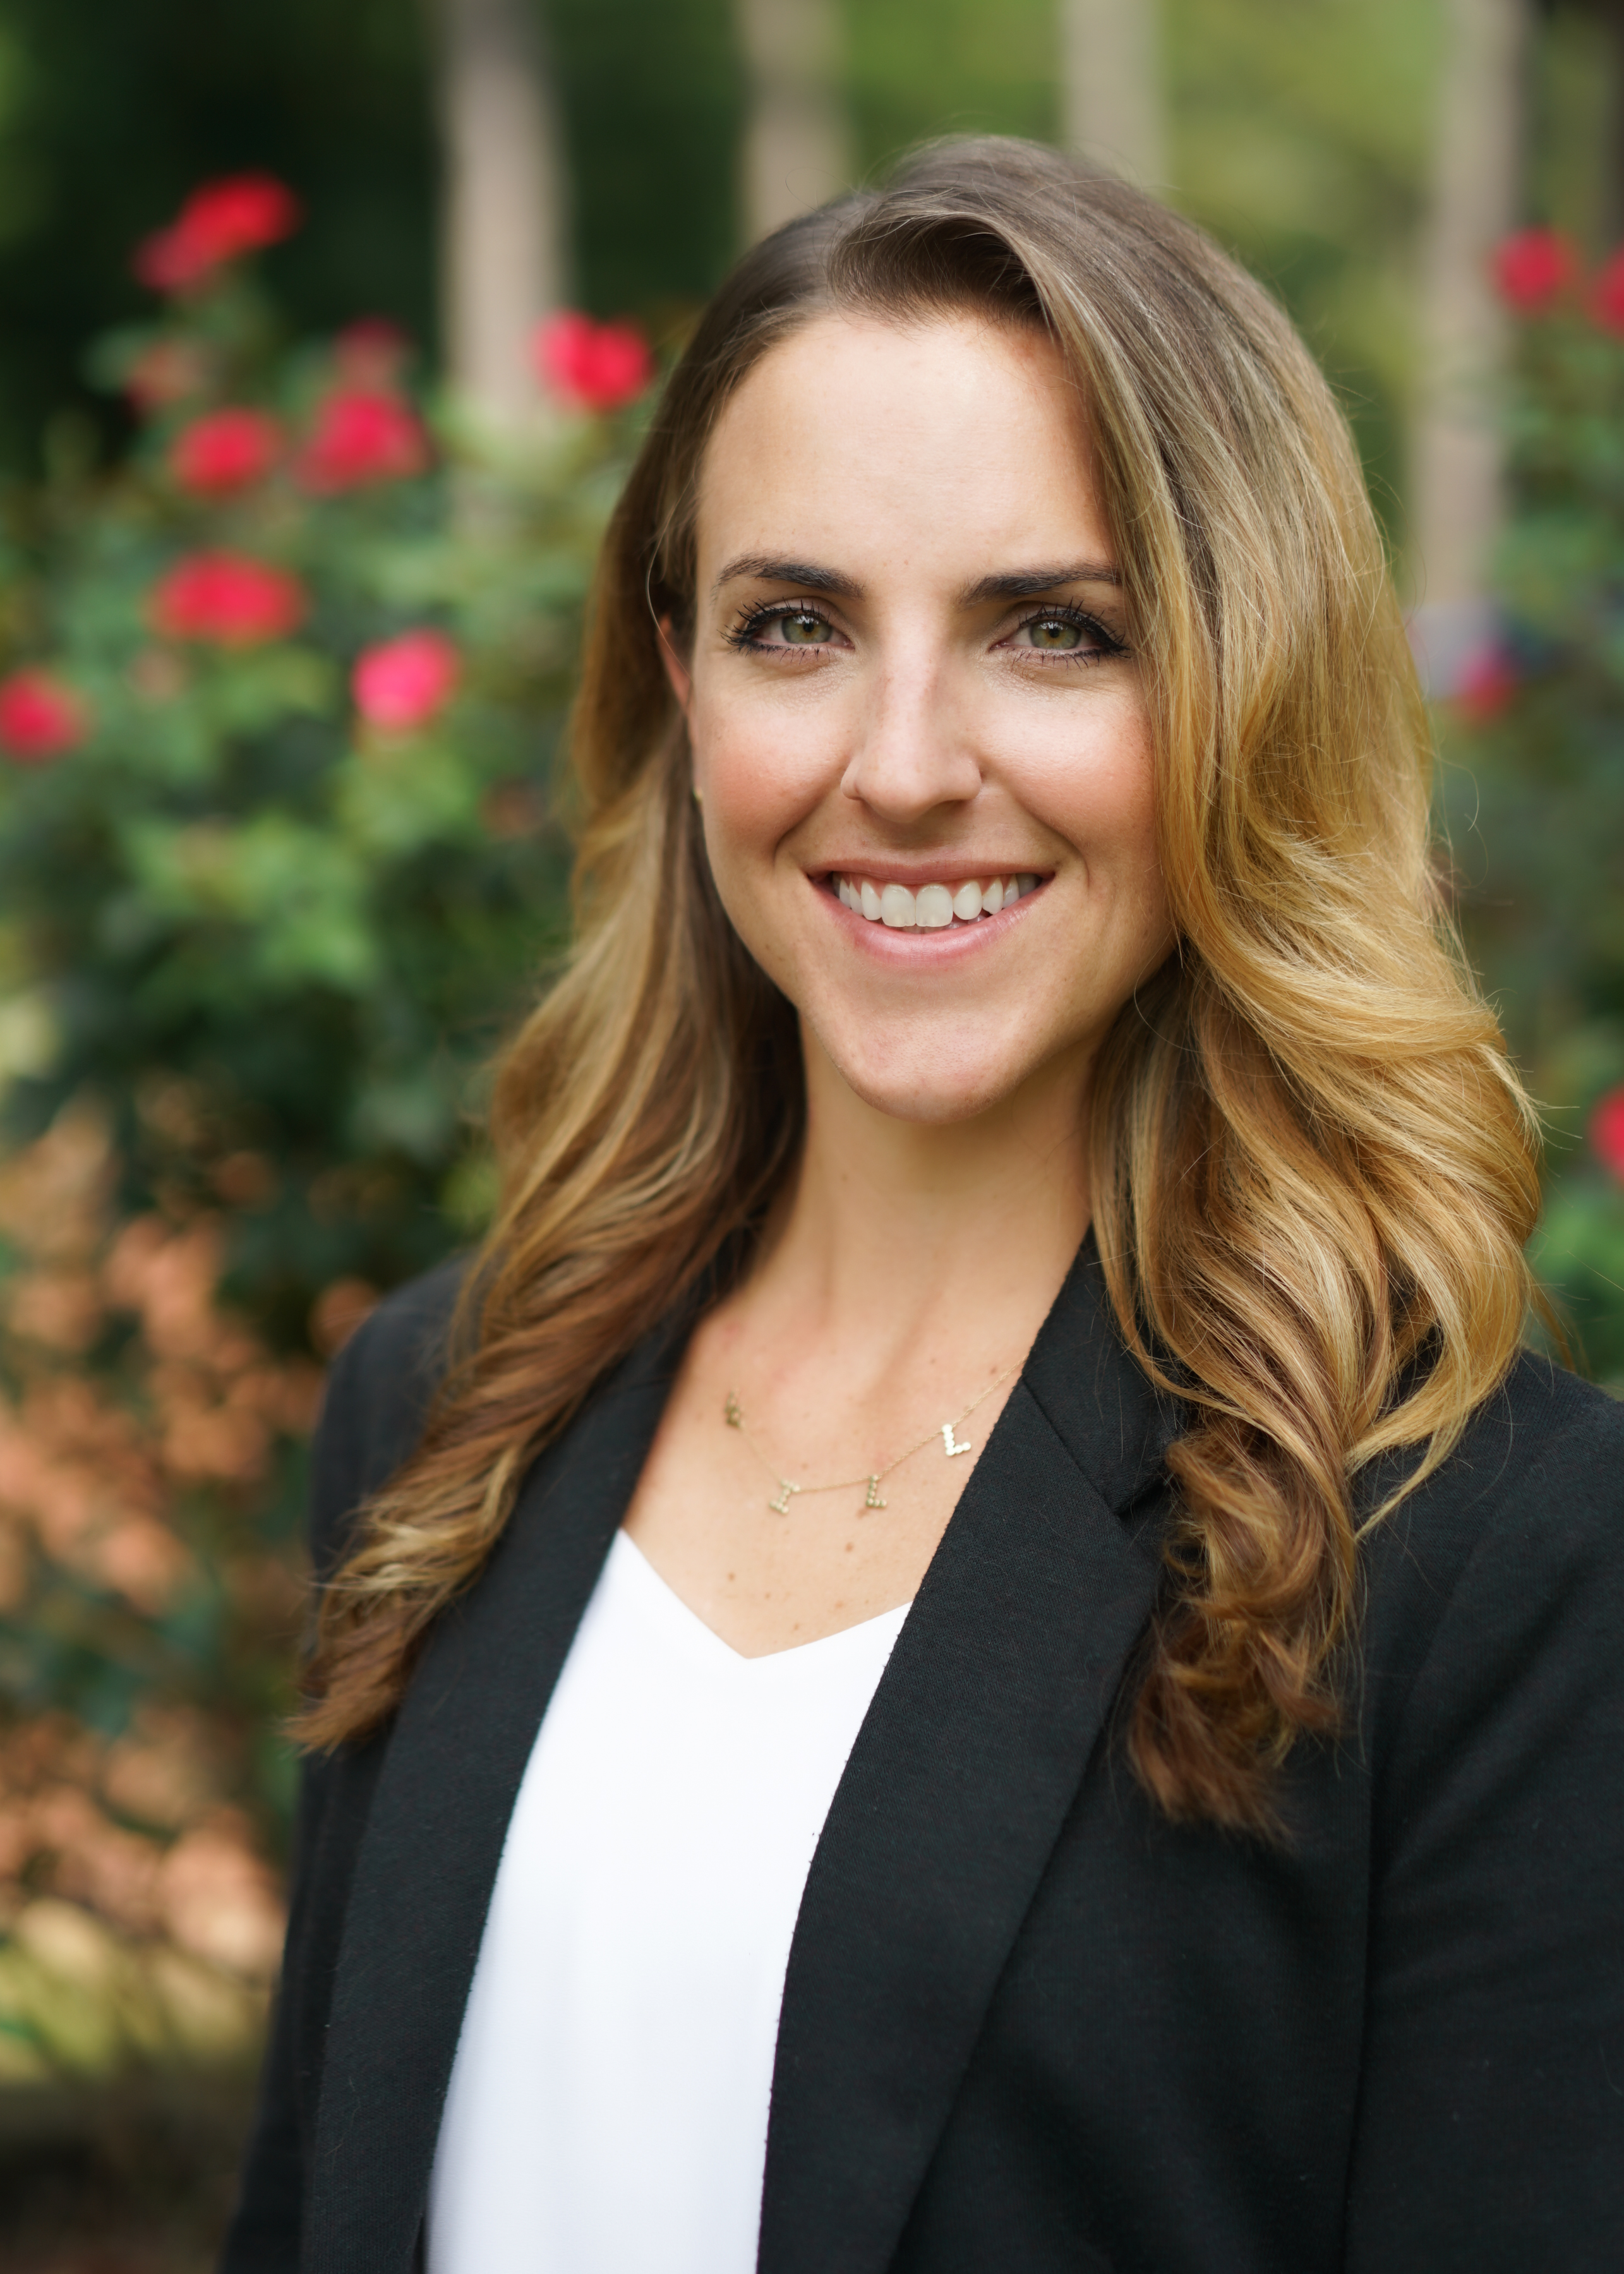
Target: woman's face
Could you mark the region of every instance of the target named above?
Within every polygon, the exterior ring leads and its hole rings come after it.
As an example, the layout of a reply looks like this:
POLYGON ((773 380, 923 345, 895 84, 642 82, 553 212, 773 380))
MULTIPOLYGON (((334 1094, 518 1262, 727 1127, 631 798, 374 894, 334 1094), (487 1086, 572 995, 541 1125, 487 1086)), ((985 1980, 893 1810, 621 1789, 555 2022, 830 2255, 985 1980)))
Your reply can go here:
POLYGON ((1084 418, 1055 348, 1041 335, 955 316, 910 326, 828 315, 763 357, 728 403, 703 460, 697 508, 698 576, 693 651, 672 673, 688 721, 709 858, 723 904, 742 939, 853 1091, 876 1109, 914 1121, 949 1122, 984 1111, 1045 1076, 1079 1077, 1123 1003, 1170 950, 1172 935, 1154 842, 1152 742, 1140 666, 1129 648, 1111 543, 1093 478, 1084 418))

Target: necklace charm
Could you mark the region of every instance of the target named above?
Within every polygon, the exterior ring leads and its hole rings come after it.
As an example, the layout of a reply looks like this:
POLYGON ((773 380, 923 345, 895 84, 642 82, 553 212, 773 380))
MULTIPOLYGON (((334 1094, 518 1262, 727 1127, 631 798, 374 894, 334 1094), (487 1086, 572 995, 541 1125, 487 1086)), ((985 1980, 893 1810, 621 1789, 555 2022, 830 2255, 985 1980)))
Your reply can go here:
POLYGON ((928 1447, 934 1436, 940 1434, 947 1458, 971 1452, 974 1442, 958 1439, 957 1427, 1016 1370, 1012 1364, 979 1392, 956 1419, 940 1425, 880 1469, 858 1478, 800 1485, 780 1475, 750 1431, 736 1390, 728 1389, 724 1401, 725 1425, 739 1432, 761 1467, 772 1477, 778 1490, 766 1504, 774 1514, 787 1515, 793 1497, 855 1490, 860 1484, 865 1487, 863 1510, 883 1510, 889 1505, 878 1488, 884 1479, 928 1447))

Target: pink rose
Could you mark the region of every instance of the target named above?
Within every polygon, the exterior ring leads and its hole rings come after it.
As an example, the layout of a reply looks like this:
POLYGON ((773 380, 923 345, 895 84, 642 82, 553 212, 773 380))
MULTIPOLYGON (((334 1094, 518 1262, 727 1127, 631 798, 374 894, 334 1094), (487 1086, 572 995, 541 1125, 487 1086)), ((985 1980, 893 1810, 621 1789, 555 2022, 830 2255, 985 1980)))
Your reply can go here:
POLYGON ((299 204, 286 186, 268 175, 250 173, 205 183, 190 195, 175 222, 142 242, 132 263, 138 278, 154 289, 167 293, 183 292, 206 282, 217 267, 236 258, 282 240, 297 227, 301 215, 299 204))
POLYGON ((172 445, 169 460, 171 474, 181 487, 199 496, 222 495, 253 485, 266 477, 280 454, 282 438, 275 422, 261 411, 243 408, 225 408, 206 414, 184 429, 172 445))
POLYGON ((293 576, 248 556, 222 551, 196 553, 179 561, 154 586, 148 603, 153 627, 164 636, 231 647, 247 647, 286 636, 304 616, 308 604, 302 586, 293 576))
POLYGON ((390 389, 375 387, 343 389, 330 395, 320 407, 313 430, 300 456, 297 471, 302 485, 315 493, 331 493, 370 484, 406 478, 420 472, 427 463, 427 444, 421 425, 411 407, 390 389))
POLYGON ((368 724, 389 734, 409 734, 425 726, 451 699, 460 675, 460 659, 454 643, 444 634, 433 629, 417 629, 367 648, 357 659, 352 674, 352 689, 358 712, 368 724))
POLYGON ((1592 1150, 1613 1176, 1624 1182, 1624 1083, 1605 1093, 1591 1111, 1588 1133, 1592 1150))
POLYGON ((48 762, 79 744, 87 730, 88 719, 84 703, 70 687, 47 670, 35 666, 15 671, 0 684, 0 748, 16 763, 26 764, 48 762))
POLYGON ((532 351, 538 375, 555 395, 570 406, 601 413, 620 408, 644 392, 653 378, 653 362, 646 339, 635 327, 627 323, 598 323, 580 312, 563 312, 542 321, 534 334, 532 351))
POLYGON ((1577 272, 1577 259, 1571 243, 1558 231, 1531 227, 1502 240, 1492 258, 1492 275, 1501 297, 1517 312, 1530 315, 1547 309, 1573 281, 1577 272))

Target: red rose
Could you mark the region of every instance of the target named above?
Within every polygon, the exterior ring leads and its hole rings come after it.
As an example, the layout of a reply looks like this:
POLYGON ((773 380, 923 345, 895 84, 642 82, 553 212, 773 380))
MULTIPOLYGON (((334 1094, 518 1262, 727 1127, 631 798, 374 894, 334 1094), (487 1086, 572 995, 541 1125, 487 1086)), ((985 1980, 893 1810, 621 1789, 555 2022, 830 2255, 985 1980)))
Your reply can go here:
POLYGON ((155 585, 150 599, 150 614, 154 629, 165 636, 229 646, 251 646, 285 636, 303 618, 308 603, 297 578, 252 558, 225 552, 200 552, 180 560, 155 585))
POLYGON ((1512 661, 1499 643, 1491 641, 1475 650, 1464 661, 1453 696, 1458 710, 1473 724, 1485 724, 1500 715, 1509 704, 1516 694, 1521 681, 1512 661))
POLYGON ((265 478, 281 453, 281 433, 275 422, 262 412, 247 408, 225 408, 199 418, 177 435, 169 455, 169 469, 179 486, 201 496, 221 495, 251 486, 265 478))
POLYGON ((184 290, 205 281, 222 264, 286 238, 297 227, 301 215, 298 202, 282 184, 264 174, 244 174, 203 184, 191 194, 174 223, 142 242, 132 263, 139 281, 167 294, 184 290))
POLYGON ((1578 270, 1575 249, 1565 237, 1553 230, 1526 229, 1500 242, 1492 258, 1492 272, 1500 297, 1513 308, 1522 313, 1536 313, 1547 309, 1573 281, 1578 270))
POLYGON ((627 323, 597 323, 579 312, 564 312, 544 320, 533 334, 532 352, 538 376, 559 397, 573 407, 602 413, 620 408, 643 393, 653 379, 653 361, 646 341, 637 328, 627 323))
POLYGON ((85 705, 74 691, 46 669, 27 666, 15 672, 0 683, 0 746, 13 761, 23 764, 41 763, 61 755, 82 740, 88 725, 85 705))
POLYGON ((368 389, 346 388, 329 395, 320 408, 313 431, 301 454, 298 467, 299 478, 306 488, 320 493, 408 477, 421 472, 427 461, 427 443, 420 423, 411 407, 390 390, 375 388, 368 389))
POLYGON ((449 637, 436 629, 421 628, 368 648, 357 659, 352 675, 352 689, 358 711, 369 724, 387 733, 410 733, 423 726, 449 701, 460 674, 460 658, 449 637))
POLYGON ((1593 1108, 1589 1125, 1589 1137, 1592 1149, 1613 1175, 1624 1181, 1624 1083, 1606 1093, 1593 1108))
POLYGON ((1590 310, 1595 321, 1603 329, 1614 334, 1624 334, 1624 250, 1614 253, 1598 274, 1591 289, 1590 310))

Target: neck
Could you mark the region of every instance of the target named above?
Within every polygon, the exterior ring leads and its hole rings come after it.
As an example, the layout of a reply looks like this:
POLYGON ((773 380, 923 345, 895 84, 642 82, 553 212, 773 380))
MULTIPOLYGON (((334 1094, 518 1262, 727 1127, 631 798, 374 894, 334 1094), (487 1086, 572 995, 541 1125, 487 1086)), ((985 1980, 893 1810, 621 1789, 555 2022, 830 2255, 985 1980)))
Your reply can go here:
POLYGON ((1090 1220, 1081 1133, 1086 1065, 1069 1058, 1050 1064, 1013 1096, 967 1120, 933 1125, 903 1120, 871 1107, 852 1090, 810 1034, 805 1035, 808 1133, 797 1172, 756 1275, 754 1292, 766 1313, 793 1312, 803 1337, 834 1337, 883 1366, 889 1355, 956 1339, 990 1354, 1035 1330, 1068 1269, 1090 1220))

